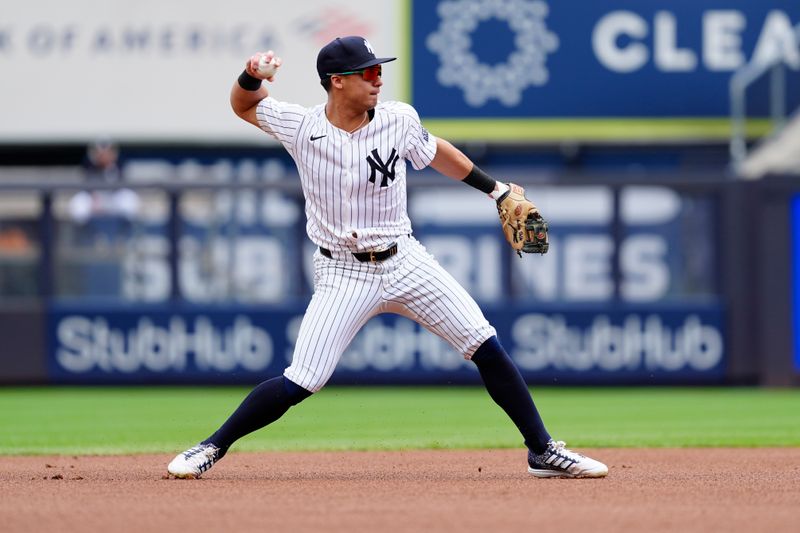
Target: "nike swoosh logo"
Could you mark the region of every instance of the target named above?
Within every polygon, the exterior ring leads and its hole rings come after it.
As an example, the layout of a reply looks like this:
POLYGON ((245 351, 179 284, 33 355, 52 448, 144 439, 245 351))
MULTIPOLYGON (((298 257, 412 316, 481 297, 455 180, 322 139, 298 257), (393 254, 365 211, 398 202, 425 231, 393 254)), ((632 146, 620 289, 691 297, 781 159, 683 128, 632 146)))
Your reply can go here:
POLYGON ((312 134, 310 137, 310 141, 314 141, 327 136, 328 135, 313 136, 312 134))

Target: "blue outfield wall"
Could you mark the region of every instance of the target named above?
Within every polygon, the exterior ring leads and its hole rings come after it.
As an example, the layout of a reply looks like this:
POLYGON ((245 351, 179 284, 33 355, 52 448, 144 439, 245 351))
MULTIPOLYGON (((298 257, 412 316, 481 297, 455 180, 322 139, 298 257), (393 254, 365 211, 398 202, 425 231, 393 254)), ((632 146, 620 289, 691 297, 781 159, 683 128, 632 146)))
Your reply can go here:
MULTIPOLYGON (((289 362, 304 308, 299 305, 290 308, 272 309, 237 307, 219 309, 159 306, 106 309, 72 306, 54 306, 48 313, 47 362, 50 381, 57 383, 253 383, 281 373, 289 362)), ((499 337, 529 383, 722 383, 726 363, 722 309, 716 304, 638 307, 619 305, 598 307, 540 306, 485 307, 486 317, 497 327, 499 337)), ((331 384, 422 384, 479 383, 479 376, 473 366, 440 339, 407 319, 390 314, 373 318, 356 337, 336 368, 331 384)))
POLYGON ((791 239, 791 278, 790 285, 792 293, 792 304, 791 302, 792 317, 794 357, 793 356, 795 374, 800 375, 800 194, 795 194, 791 201, 790 215, 791 225, 790 233, 791 239))
MULTIPOLYGON (((496 211, 471 190, 429 188, 409 195, 409 210, 415 223, 415 236, 453 277, 477 300, 529 383, 722 383, 727 367, 724 303, 718 282, 717 201, 715 195, 687 195, 665 187, 625 187, 615 203, 613 189, 601 184, 589 187, 535 187, 535 198, 551 224, 551 250, 544 256, 515 257, 497 227, 496 211), (460 209, 442 211, 440 202, 444 194, 460 209)), ((237 238, 205 242, 200 221, 184 225, 178 262, 178 296, 172 299, 168 236, 157 233, 145 236, 154 252, 136 257, 141 267, 102 277, 91 269, 87 285, 117 282, 129 299, 102 306, 92 297, 58 298, 48 308, 46 358, 50 381, 61 383, 253 383, 282 372, 289 362, 313 281, 312 246, 308 239, 298 240, 297 220, 283 227, 257 218, 236 227, 237 238), (206 263, 202 250, 218 251, 206 263), (225 306, 214 299, 226 294, 225 306)), ((371 320, 344 354, 333 377, 333 383, 478 383, 479 377, 473 366, 437 337, 404 318, 382 315, 371 320)), ((271 208, 300 216, 294 200, 273 198, 271 208)), ((93 287, 92 295, 104 293, 105 287, 93 287)), ((222 227, 215 234, 229 235, 222 227)))

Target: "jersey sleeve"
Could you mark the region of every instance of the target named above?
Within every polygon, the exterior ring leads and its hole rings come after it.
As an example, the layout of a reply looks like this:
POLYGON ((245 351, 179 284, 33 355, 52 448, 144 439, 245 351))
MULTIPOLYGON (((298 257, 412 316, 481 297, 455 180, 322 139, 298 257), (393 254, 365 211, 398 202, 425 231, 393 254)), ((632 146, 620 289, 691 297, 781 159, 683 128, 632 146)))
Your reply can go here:
POLYGON ((407 104, 402 104, 399 111, 405 116, 408 123, 406 148, 404 158, 410 161, 414 169, 419 170, 428 166, 436 155, 437 147, 436 138, 425 129, 421 122, 417 111, 411 106, 407 104))
POLYGON ((288 149, 292 148, 298 131, 308 113, 308 109, 300 105, 278 101, 270 96, 259 102, 256 112, 257 119, 261 129, 282 143, 288 149))

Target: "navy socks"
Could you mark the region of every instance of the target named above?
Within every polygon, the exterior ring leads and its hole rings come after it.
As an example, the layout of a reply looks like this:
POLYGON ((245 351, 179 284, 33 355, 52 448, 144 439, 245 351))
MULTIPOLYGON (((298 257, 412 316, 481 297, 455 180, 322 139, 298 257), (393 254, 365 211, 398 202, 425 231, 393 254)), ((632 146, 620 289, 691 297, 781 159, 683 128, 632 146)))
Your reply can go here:
POLYGON ((253 389, 236 410, 216 432, 203 442, 203 444, 211 443, 220 448, 220 459, 227 450, 236 440, 277 420, 292 406, 297 404, 309 397, 312 393, 282 376, 279 376, 263 382, 253 389))
POLYGON ((515 424, 524 438, 526 446, 536 454, 542 453, 546 448, 551 437, 545 428, 540 416, 527 387, 519 371, 509 356, 502 347, 494 335, 482 344, 474 354, 471 359, 476 365, 488 392, 492 399, 502 408, 515 424))
MULTIPOLYGON (((491 337, 480 346, 472 358, 478 369, 489 395, 502 408, 515 424, 525 440, 526 446, 535 453, 543 453, 550 439, 525 383, 518 369, 495 337, 491 337)), ((277 420, 292 407, 313 394, 282 376, 263 382, 253 389, 236 410, 220 428, 202 443, 211 443, 220 448, 220 458, 236 440, 277 420)))

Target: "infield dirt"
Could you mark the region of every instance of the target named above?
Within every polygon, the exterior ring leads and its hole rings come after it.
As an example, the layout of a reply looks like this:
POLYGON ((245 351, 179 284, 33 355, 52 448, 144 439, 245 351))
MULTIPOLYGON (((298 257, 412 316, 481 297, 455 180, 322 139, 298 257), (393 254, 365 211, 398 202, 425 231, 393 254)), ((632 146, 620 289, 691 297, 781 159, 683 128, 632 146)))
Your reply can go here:
POLYGON ((168 455, 0 457, 0 529, 5 532, 50 531, 182 531, 190 532, 291 531, 337 532, 452 531, 517 531, 602 532, 611 531, 796 531, 800 520, 800 449, 597 449, 584 452, 609 464, 610 473, 606 479, 536 479, 527 474, 523 450, 259 453, 231 453, 200 480, 164 479, 168 455))

